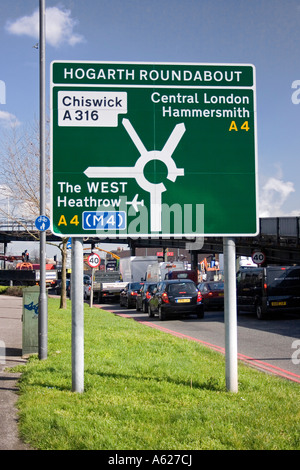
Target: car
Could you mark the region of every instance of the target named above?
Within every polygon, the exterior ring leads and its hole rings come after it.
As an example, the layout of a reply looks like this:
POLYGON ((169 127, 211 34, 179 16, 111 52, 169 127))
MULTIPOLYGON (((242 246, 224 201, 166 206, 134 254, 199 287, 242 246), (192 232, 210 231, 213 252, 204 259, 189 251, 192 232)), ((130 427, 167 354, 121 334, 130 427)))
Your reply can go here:
POLYGON ((247 312, 254 312, 259 320, 270 318, 274 314, 280 312, 300 312, 300 266, 268 266, 266 267, 258 267, 240 268, 237 274, 237 304, 238 312, 244 311, 247 312))
POLYGON ((196 314, 198 318, 204 318, 204 310, 202 300, 202 295, 193 281, 188 279, 182 280, 177 279, 175 280, 167 280, 159 282, 154 290, 153 295, 148 303, 148 316, 152 317, 157 313, 160 320, 165 320, 170 317, 177 315, 196 314))
POLYGON ((84 299, 86 300, 90 298, 91 288, 92 283, 91 278, 92 277, 84 273, 83 280, 83 287, 84 299))
POLYGON ((224 281, 210 281, 208 282, 202 282, 198 284, 198 288, 202 294, 204 309, 219 308, 224 308, 224 281))
POLYGON ((128 283, 126 287, 120 292, 120 306, 124 306, 128 308, 135 307, 136 305, 136 299, 139 291, 141 287, 144 283, 140 282, 135 282, 131 283, 128 283))
POLYGON ((84 280, 84 287, 83 285, 84 293, 84 299, 87 300, 90 298, 91 292, 91 281, 86 280, 85 282, 84 280))
MULTIPOLYGON (((83 278, 83 295, 84 299, 87 299, 88 297, 87 293, 90 291, 91 279, 89 275, 84 275, 83 278)), ((71 281, 72 280, 68 279, 66 281, 66 292, 67 296, 71 298, 71 293, 72 295, 71 288, 71 281)))
POLYGON ((155 283, 144 283, 141 287, 136 297, 136 310, 138 311, 142 310, 144 313, 148 312, 148 302, 151 297, 153 293, 153 290, 156 288, 157 284, 155 283))
POLYGON ((69 298, 71 295, 71 286, 70 279, 66 279, 66 294, 69 298))
MULTIPOLYGON (((54 291, 56 295, 61 295, 62 281, 63 280, 59 279, 56 282, 56 287, 55 285, 54 291)), ((70 280, 68 279, 66 279, 66 292, 67 296, 69 296, 70 290, 70 280)))
POLYGON ((56 284, 54 290, 55 288, 55 293, 56 295, 60 295, 61 293, 61 285, 62 281, 61 279, 57 279, 56 284))

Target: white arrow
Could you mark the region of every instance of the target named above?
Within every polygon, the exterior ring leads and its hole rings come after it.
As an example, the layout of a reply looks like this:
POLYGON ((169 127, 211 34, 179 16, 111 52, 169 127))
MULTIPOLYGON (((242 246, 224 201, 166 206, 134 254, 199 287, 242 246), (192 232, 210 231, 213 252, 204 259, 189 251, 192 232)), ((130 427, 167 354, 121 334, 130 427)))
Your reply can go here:
MULTIPOLYGON (((148 181, 144 175, 144 169, 147 163, 152 160, 160 160, 167 166, 168 172, 167 179, 175 183, 177 176, 184 176, 184 168, 177 168, 175 163, 172 158, 172 154, 176 148, 185 131, 185 123, 177 124, 173 130, 164 147, 161 151, 147 151, 129 120, 124 118, 122 122, 130 137, 141 154, 134 167, 88 167, 83 173, 89 178, 135 178, 138 185, 144 190, 150 193, 150 209, 151 231, 156 232, 161 231, 161 221, 162 193, 167 190, 163 183, 154 184, 148 181)), ((132 204, 137 206, 136 201, 132 204)))

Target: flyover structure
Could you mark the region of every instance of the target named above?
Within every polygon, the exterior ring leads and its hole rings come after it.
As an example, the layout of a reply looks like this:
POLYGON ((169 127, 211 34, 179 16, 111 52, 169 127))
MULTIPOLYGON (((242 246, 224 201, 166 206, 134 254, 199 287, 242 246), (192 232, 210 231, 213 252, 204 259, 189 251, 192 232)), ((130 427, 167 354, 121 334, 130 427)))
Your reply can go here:
MULTIPOLYGON (((257 251, 261 251, 265 253, 266 264, 300 264, 300 217, 270 217, 270 218, 259 218, 259 232, 257 236, 244 237, 235 237, 237 256, 252 256, 253 252, 257 251)), ((138 236, 133 238, 123 238, 121 237, 117 239, 88 237, 83 242, 87 244, 106 243, 123 244, 129 246, 133 255, 136 248, 145 247, 153 247, 184 248, 190 250, 195 259, 199 253, 223 253, 223 237, 205 237, 201 239, 180 237, 166 238, 161 237, 157 238, 139 238, 138 236)), ((4 255, 8 244, 14 241, 38 241, 39 237, 39 233, 36 228, 34 220, 27 220, 8 222, 7 219, 0 220, 0 243, 4 243, 4 255)), ((47 230, 46 237, 48 242, 58 242, 62 239, 47 230)))

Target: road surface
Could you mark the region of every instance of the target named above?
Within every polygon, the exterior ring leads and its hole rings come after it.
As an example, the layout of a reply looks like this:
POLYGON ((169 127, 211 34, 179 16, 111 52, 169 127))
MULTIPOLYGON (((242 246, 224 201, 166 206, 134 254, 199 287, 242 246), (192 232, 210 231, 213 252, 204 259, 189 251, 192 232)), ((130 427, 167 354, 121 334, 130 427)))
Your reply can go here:
MULTIPOLYGON (((258 320, 253 314, 238 314, 238 358, 262 370, 282 376, 294 381, 300 383, 300 314, 296 315, 289 314, 269 320, 258 320)), ((206 311, 203 320, 195 317, 177 318, 165 321, 159 321, 158 317, 148 319, 148 315, 135 310, 121 307, 117 304, 104 304, 100 307, 115 313, 131 317, 138 321, 163 330, 167 332, 198 341, 220 352, 225 354, 225 338, 224 315, 223 311, 206 311)))

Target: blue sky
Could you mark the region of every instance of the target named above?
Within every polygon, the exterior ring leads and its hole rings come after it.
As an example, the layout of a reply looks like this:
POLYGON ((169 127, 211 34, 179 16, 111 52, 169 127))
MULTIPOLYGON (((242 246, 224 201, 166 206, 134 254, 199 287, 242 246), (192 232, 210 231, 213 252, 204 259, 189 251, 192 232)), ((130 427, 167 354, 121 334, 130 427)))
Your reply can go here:
MULTIPOLYGON (((300 215, 300 105, 292 102, 292 93, 298 102, 300 96, 291 84, 298 80, 300 90, 300 0, 61 0, 46 0, 47 16, 46 72, 47 76, 46 88, 48 104, 50 61, 55 60, 127 61, 230 63, 251 63, 255 65, 257 77, 257 122, 259 193, 259 214, 265 216, 300 215)), ((1 58, 0 79, 6 83, 6 101, 0 100, 0 139, 3 139, 9 125, 14 124, 21 128, 39 117, 39 52, 33 46, 38 42, 38 0, 1 0, 0 30, 1 40, 0 54, 1 58)))

